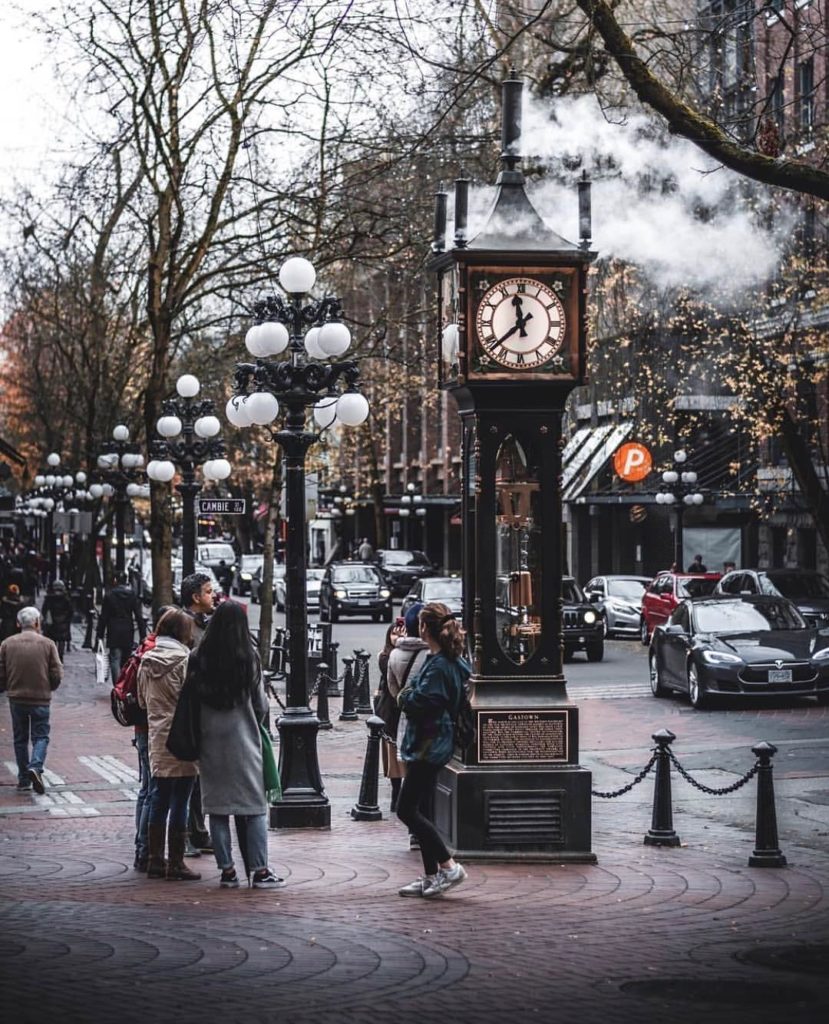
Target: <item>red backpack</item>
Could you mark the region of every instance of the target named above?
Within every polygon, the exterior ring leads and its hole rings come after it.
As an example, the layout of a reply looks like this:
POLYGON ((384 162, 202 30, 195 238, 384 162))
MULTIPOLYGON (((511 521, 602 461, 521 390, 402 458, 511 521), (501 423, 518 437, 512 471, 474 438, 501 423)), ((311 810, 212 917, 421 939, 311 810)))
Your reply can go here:
POLYGON ((114 719, 122 726, 147 727, 147 712, 139 706, 138 698, 137 678, 142 656, 156 645, 156 636, 151 632, 130 656, 123 666, 115 683, 111 690, 111 708, 114 719))

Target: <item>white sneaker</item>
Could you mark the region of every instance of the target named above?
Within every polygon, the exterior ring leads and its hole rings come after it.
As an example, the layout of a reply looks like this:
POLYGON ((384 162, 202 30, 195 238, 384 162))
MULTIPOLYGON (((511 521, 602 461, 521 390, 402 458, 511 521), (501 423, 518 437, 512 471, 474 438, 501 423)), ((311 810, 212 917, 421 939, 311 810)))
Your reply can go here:
POLYGON ((420 897, 424 895, 424 891, 427 886, 432 884, 437 880, 437 875, 431 876, 425 875, 402 887, 398 891, 398 895, 404 897, 420 897))
POLYGON ((453 868, 445 869, 440 869, 437 875, 433 877, 429 884, 423 886, 422 897, 429 898, 442 894, 451 888, 460 884, 467 879, 467 873, 460 863, 456 863, 453 868))
POLYGON ((276 876, 269 868, 266 874, 258 876, 257 874, 253 874, 251 884, 253 889, 276 889, 286 887, 287 883, 283 878, 276 876))

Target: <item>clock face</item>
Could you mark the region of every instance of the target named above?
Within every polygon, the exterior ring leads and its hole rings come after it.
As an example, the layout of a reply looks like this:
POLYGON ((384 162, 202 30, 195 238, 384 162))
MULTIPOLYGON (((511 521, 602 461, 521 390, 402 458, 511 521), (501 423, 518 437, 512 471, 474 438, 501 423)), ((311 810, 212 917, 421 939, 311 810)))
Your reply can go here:
POLYGON ((478 338, 489 358, 511 370, 530 370, 546 364, 560 349, 565 338, 566 320, 564 308, 556 293, 542 282, 530 277, 517 277, 504 280, 490 288, 482 297, 478 306, 476 320, 478 338))

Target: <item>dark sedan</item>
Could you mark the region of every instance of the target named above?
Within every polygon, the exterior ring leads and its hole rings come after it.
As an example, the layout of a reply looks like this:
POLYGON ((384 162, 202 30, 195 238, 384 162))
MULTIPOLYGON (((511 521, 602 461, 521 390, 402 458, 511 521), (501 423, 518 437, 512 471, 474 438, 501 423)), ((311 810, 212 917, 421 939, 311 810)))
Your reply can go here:
POLYGON ((422 550, 381 549, 376 552, 374 560, 382 573, 394 596, 402 596, 408 593, 413 583, 417 580, 425 577, 437 575, 436 568, 422 550))
POLYGON ((654 696, 661 697, 671 690, 687 693, 693 707, 700 708, 709 704, 714 696, 746 697, 815 696, 820 704, 829 703, 829 630, 818 630, 808 625, 792 602, 786 599, 757 595, 722 596, 684 600, 672 614, 668 623, 654 630, 649 653, 650 684, 654 696))

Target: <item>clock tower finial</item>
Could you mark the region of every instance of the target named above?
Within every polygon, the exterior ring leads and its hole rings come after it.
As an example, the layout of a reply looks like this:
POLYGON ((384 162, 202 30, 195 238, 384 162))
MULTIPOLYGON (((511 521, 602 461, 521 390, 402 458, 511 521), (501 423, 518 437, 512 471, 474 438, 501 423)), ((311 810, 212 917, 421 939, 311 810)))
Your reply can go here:
POLYGON ((523 182, 523 175, 519 166, 522 158, 520 152, 523 81, 519 78, 514 67, 510 69, 509 77, 502 82, 502 109, 501 154, 504 170, 515 183, 523 182))

